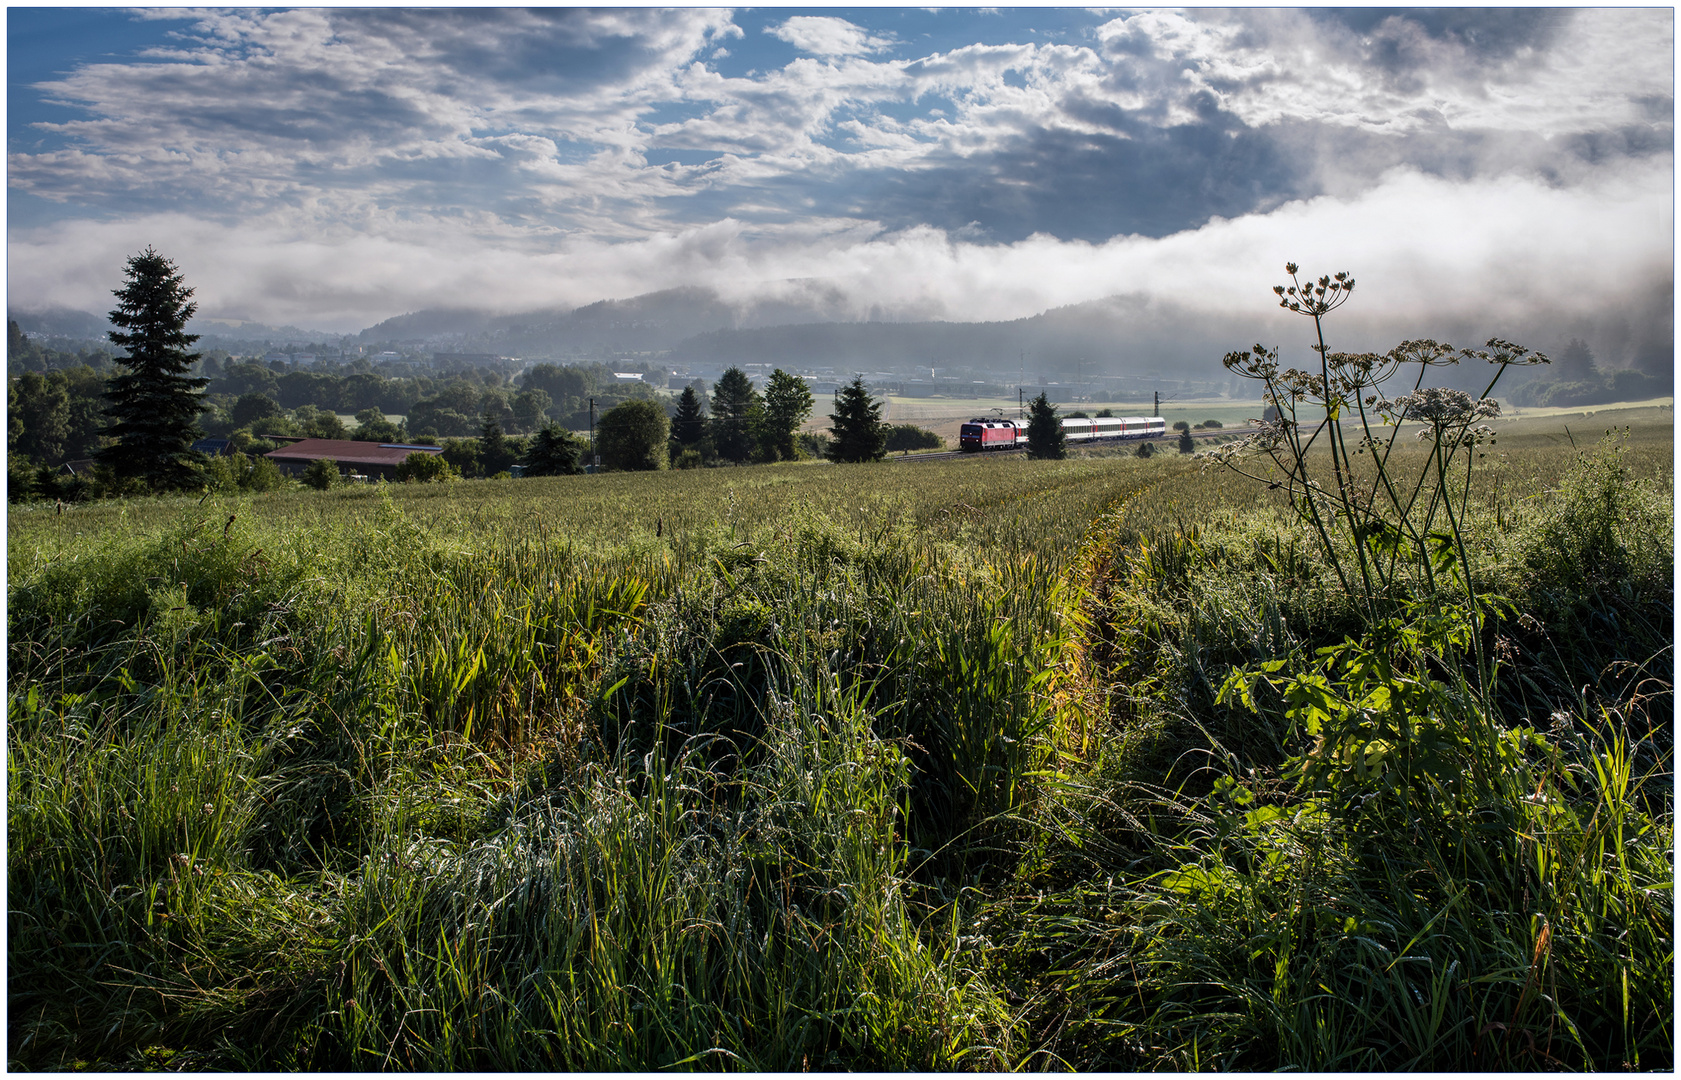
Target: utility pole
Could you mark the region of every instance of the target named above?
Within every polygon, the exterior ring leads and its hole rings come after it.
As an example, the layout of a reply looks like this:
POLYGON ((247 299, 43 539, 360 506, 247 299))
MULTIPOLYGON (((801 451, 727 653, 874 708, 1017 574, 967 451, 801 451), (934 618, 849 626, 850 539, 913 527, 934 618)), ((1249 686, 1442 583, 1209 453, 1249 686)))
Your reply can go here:
POLYGON ((1024 418, 1024 392, 1022 387, 1018 385, 1018 420, 1024 418))
POLYGON ((592 396, 589 400, 590 424, 590 448, 592 467, 599 467, 599 457, 595 451, 594 433, 595 421, 595 403, 592 396))
POLYGON ((1153 416, 1159 417, 1160 413, 1160 400, 1159 389, 1154 394, 1154 407, 1153 416))

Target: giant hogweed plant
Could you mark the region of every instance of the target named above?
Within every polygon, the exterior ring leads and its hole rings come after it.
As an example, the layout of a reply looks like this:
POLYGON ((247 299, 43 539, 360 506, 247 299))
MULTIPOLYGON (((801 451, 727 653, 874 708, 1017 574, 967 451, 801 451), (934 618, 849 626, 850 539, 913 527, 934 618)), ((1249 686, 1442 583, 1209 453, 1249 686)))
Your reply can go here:
POLYGON ((1496 337, 1481 349, 1460 349, 1428 339, 1405 341, 1385 354, 1331 352, 1325 340, 1325 318, 1349 300, 1356 282, 1346 272, 1303 282, 1290 262, 1290 283, 1273 288, 1283 309, 1313 319, 1318 371, 1280 367, 1278 348, 1228 352, 1223 365, 1235 375, 1263 383, 1263 399, 1275 409, 1251 437, 1208 455, 1210 462, 1285 491, 1300 518, 1315 535, 1327 566, 1366 624, 1362 638, 1322 649, 1308 670, 1285 675, 1286 660, 1232 672, 1220 696, 1258 710, 1254 689, 1263 680, 1280 693, 1291 731, 1312 739, 1312 750, 1291 762, 1304 787, 1351 796, 1379 785, 1408 801, 1422 783, 1434 798, 1481 792, 1536 736, 1531 730, 1503 731, 1494 722, 1495 665, 1484 646, 1486 620, 1511 608, 1504 598, 1476 591, 1466 536, 1471 477, 1500 406, 1490 395, 1508 368, 1549 362, 1546 356, 1496 337), (1493 373, 1481 395, 1423 384, 1432 369, 1468 361, 1489 364, 1493 373), (1426 456, 1422 466, 1403 468, 1395 454, 1403 423, 1416 423, 1426 456), (1270 477, 1254 467, 1258 459, 1269 460, 1278 472, 1270 477), (1399 377, 1411 386, 1394 396, 1386 387, 1399 377), (1450 673, 1446 684, 1434 677, 1430 668, 1450 673))

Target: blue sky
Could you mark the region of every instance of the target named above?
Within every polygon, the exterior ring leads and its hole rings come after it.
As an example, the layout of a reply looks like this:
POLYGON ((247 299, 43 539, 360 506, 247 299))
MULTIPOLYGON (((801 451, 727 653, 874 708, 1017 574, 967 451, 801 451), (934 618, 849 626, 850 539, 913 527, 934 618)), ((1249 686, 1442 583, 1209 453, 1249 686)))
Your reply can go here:
POLYGON ((1124 293, 1215 310, 1264 294, 1284 260, 1355 272, 1386 319, 1445 312, 1602 309, 1617 300, 1611 278, 1673 274, 1673 17, 1670 9, 793 9, 240 9, 224 10, 8 9, 9 303, 102 310, 127 254, 153 243, 198 283, 203 314, 351 330, 420 307, 474 305, 502 311, 575 304, 693 283, 748 297, 820 279, 856 309, 898 318, 998 318, 1124 293))

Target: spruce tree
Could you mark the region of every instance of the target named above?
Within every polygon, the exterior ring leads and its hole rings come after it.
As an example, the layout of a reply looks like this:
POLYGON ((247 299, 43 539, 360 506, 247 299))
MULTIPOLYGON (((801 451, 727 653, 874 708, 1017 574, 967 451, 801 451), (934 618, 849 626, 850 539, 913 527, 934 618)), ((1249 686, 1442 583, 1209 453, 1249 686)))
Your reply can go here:
POLYGON ((479 440, 480 457, 484 474, 490 476, 507 469, 518 461, 518 455, 510 446, 494 413, 487 410, 481 415, 481 432, 479 440))
POLYGON ((739 367, 728 368, 714 385, 711 397, 711 414, 710 425, 714 444, 720 457, 736 463, 748 462, 753 454, 758 417, 762 404, 747 375, 739 367))
POLYGON ((150 247, 127 261, 127 284, 114 292, 119 306, 108 314, 111 323, 120 329, 109 332, 110 340, 128 353, 115 361, 125 370, 108 380, 106 414, 113 419, 103 432, 117 441, 98 455, 120 478, 138 477, 154 490, 172 490, 195 486, 201 479, 202 456, 190 448, 201 434, 195 422, 202 408, 201 392, 210 380, 186 374, 199 354, 186 351, 199 337, 185 333, 185 325, 197 309, 192 294, 174 264, 150 247))
POLYGON ((879 460, 884 457, 887 426, 880 419, 881 405, 869 394, 860 375, 840 390, 835 412, 831 413, 831 437, 826 454, 831 461, 843 463, 879 460))
POLYGON ((674 460, 683 450, 696 448, 706 434, 706 420, 700 398, 691 384, 685 387, 679 399, 676 412, 671 422, 671 456, 674 460))
POLYGON ((1027 452, 1030 457, 1045 459, 1061 459, 1066 457, 1065 435, 1055 409, 1043 392, 1030 403, 1027 431, 1027 452))

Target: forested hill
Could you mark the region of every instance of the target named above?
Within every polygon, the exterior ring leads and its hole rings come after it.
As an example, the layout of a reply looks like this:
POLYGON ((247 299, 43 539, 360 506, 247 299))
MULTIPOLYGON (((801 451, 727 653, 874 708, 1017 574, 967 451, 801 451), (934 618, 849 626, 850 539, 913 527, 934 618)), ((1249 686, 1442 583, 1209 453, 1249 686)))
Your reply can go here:
POLYGON ((698 333, 742 327, 756 327, 844 318, 850 314, 840 293, 821 283, 792 282, 778 294, 735 303, 706 288, 671 289, 623 299, 604 300, 577 308, 557 307, 502 316, 471 309, 429 309, 394 317, 362 331, 357 340, 368 342, 413 340, 452 341, 464 348, 527 356, 554 356, 605 349, 632 352, 663 351, 698 333))

